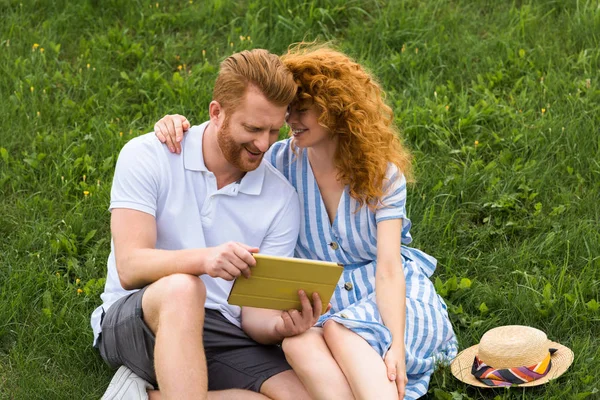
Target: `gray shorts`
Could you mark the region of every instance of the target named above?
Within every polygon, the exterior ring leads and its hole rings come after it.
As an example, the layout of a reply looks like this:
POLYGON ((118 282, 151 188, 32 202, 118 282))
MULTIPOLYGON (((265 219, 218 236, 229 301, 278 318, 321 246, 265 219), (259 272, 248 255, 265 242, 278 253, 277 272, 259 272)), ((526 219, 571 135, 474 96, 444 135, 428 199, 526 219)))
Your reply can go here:
MULTIPOLYGON (((239 328, 230 322, 217 310, 205 309, 204 335, 203 339, 208 368, 208 390, 243 389, 259 392, 262 383, 274 375, 291 369, 280 346, 259 344, 249 337, 239 328)), ((141 377, 157 387, 153 360, 154 354, 155 336, 143 320, 142 301, 144 289, 122 298, 112 305, 103 316, 101 324, 102 331, 97 344, 101 355, 105 362, 115 369, 124 364, 141 377)))

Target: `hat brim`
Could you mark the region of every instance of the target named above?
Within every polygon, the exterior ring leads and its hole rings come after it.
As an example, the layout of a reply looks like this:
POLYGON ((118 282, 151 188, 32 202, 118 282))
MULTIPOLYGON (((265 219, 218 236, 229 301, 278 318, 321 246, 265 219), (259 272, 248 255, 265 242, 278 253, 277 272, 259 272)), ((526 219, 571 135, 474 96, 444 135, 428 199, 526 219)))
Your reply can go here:
MULTIPOLYGON (((556 379, 566 371, 572 363, 574 359, 574 354, 571 349, 556 342, 549 341, 548 347, 558 349, 551 357, 552 364, 551 369, 546 376, 531 382, 515 385, 519 387, 528 387, 541 385, 546 383, 552 379, 556 379)), ((455 357, 451 364, 451 372, 457 379, 467 384, 483 388, 497 388, 497 386, 489 386, 483 383, 473 376, 471 372, 474 359, 478 351, 478 345, 474 345, 464 350, 455 357)))

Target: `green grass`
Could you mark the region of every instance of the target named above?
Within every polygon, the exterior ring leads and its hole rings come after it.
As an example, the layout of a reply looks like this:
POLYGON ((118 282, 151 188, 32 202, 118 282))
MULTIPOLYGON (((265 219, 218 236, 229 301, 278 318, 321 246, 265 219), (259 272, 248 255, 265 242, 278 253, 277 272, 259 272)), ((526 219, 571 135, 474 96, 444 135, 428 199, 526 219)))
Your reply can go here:
POLYGON ((218 62, 233 51, 261 46, 279 54, 298 40, 330 40, 370 68, 386 89, 407 143, 416 154, 417 182, 409 191, 409 215, 413 221, 414 245, 439 258, 435 285, 448 303, 461 347, 472 346, 489 327, 508 324, 528 324, 545 330, 550 337, 574 349, 576 359, 567 373, 555 382, 535 389, 477 390, 455 380, 446 369, 438 371, 431 380, 430 397, 440 399, 580 399, 598 396, 600 357, 600 6, 599 0, 500 0, 362 1, 328 0, 299 2, 290 0, 200 1, 24 1, 0 0, 0 352, 0 399, 99 399, 113 374, 91 346, 90 312, 99 304, 109 247, 109 194, 114 165, 120 148, 132 137, 151 130, 154 122, 165 113, 183 113, 196 123, 204 121, 218 62))

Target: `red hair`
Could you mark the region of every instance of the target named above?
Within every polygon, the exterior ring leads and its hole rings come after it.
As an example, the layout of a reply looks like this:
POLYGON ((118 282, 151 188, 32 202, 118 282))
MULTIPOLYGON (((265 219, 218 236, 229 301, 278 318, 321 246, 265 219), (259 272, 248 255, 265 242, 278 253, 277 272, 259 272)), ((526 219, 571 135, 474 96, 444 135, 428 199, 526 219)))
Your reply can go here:
POLYGON ((248 90, 249 85, 253 85, 272 103, 279 106, 286 106, 294 99, 296 92, 296 86, 290 72, 281 61, 279 57, 263 49, 246 50, 231 55, 221 63, 219 73, 214 86, 213 97, 225 110, 234 112, 248 90))
POLYGON ((394 163, 408 181, 412 181, 412 155, 402 143, 399 130, 393 122, 393 111, 384 101, 384 93, 373 77, 363 67, 341 52, 325 47, 309 47, 302 43, 287 52, 281 59, 292 73, 298 87, 298 93, 294 102, 316 105, 320 112, 319 123, 330 130, 331 134, 339 139, 334 161, 338 174, 338 179, 344 184, 349 186, 350 195, 362 205, 366 204, 372 209, 376 208, 384 194, 385 179, 388 163, 394 163))

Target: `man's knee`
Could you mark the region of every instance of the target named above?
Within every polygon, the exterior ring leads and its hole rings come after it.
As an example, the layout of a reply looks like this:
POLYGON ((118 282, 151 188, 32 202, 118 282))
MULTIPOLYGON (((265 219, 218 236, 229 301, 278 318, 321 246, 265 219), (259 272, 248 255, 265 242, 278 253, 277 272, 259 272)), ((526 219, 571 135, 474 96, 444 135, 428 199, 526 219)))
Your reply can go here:
POLYGON ((186 274, 174 274, 162 278, 154 284, 160 284, 161 295, 165 302, 185 303, 189 302, 196 306, 200 304, 203 308, 206 297, 206 288, 202 280, 197 276, 186 274))
POLYGON ((147 287, 142 300, 142 304, 144 319, 155 334, 161 316, 167 315, 176 317, 179 316, 187 320, 192 320, 194 315, 200 318, 204 318, 204 306, 206 298, 206 288, 202 280, 197 276, 186 274, 174 274, 162 278, 147 287))

